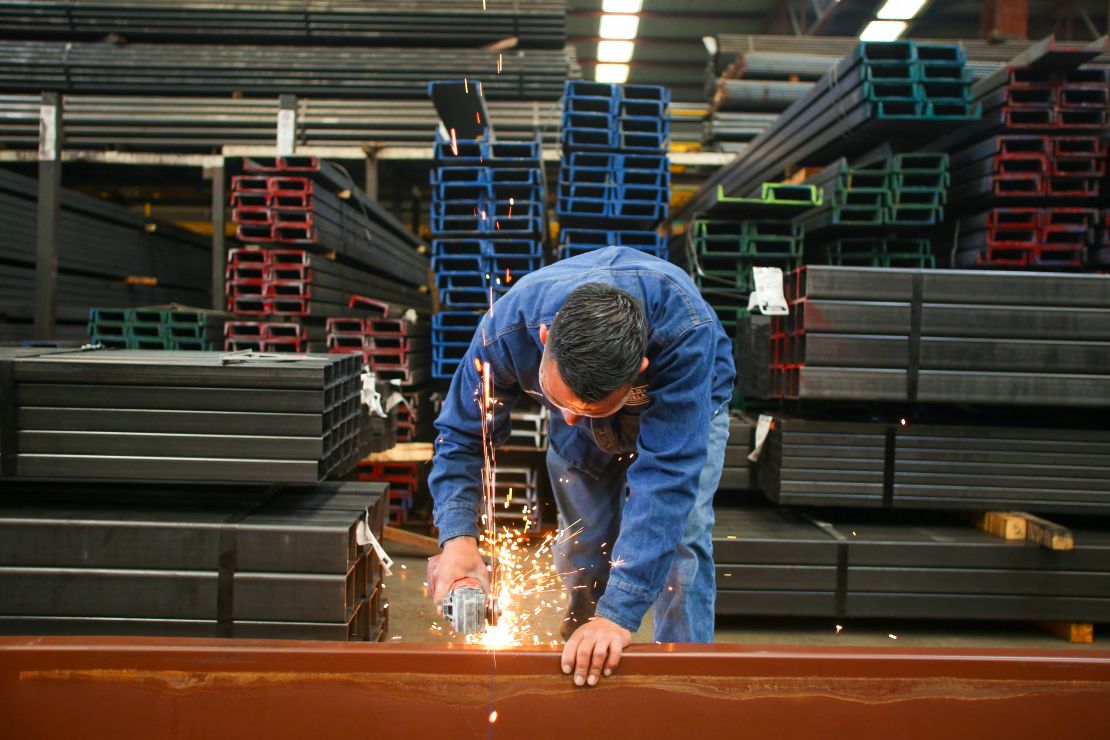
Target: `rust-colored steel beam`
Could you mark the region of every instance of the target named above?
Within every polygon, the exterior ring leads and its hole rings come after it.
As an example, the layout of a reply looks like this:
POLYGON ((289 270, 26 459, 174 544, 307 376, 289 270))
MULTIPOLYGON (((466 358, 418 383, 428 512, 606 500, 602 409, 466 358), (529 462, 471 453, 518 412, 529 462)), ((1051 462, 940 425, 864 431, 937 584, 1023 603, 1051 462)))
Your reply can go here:
POLYGON ((594 688, 575 688, 559 670, 559 651, 544 649, 491 652, 461 646, 135 638, 0 638, 0 736, 18 738, 285 738, 466 738, 496 736, 507 738, 696 738, 722 735, 762 738, 928 739, 947 738, 1105 737, 1105 708, 1110 697, 1110 652, 1085 650, 997 650, 750 647, 725 645, 635 645, 624 656, 618 672, 594 688))

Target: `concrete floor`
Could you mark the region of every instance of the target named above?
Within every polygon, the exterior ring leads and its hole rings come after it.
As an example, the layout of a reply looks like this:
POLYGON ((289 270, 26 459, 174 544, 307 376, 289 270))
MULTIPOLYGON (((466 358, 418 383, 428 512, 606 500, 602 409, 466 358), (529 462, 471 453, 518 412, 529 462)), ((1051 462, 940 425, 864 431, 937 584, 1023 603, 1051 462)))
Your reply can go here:
MULTIPOLYGON (((817 618, 730 618, 718 618, 716 640, 720 643, 764 644, 819 646, 994 647, 1098 649, 1099 630, 1096 625, 1096 642, 1092 645, 1071 644, 1035 624, 1021 622, 919 621, 893 620, 840 620, 817 618), (838 622, 843 629, 837 632, 838 622)), ((426 564, 425 557, 395 547, 390 549, 395 561, 393 575, 385 579, 386 595, 389 600, 389 633, 387 639, 409 642, 449 642, 458 640, 447 632, 433 629, 433 622, 441 623, 424 585, 426 564)), ((544 641, 557 641, 562 614, 546 610, 537 621, 537 632, 544 641)), ((650 642, 651 638, 650 614, 634 637, 634 642, 650 642)))

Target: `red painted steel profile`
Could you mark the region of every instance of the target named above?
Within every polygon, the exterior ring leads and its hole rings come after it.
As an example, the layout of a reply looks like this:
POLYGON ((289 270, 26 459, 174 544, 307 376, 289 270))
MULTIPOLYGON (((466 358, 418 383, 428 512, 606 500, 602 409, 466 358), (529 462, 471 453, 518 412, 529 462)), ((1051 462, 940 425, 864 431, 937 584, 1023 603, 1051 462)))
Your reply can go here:
POLYGON ((460 646, 135 638, 36 638, 0 638, 0 709, 4 736, 22 738, 280 738, 290 737, 457 738, 703 738, 708 737, 897 739, 1052 737, 1105 737, 1105 708, 1110 697, 1110 652, 1079 649, 1044 650, 807 648, 706 645, 646 645, 629 648, 617 673, 594 688, 575 688, 559 670, 558 650, 544 649, 491 652, 460 646))

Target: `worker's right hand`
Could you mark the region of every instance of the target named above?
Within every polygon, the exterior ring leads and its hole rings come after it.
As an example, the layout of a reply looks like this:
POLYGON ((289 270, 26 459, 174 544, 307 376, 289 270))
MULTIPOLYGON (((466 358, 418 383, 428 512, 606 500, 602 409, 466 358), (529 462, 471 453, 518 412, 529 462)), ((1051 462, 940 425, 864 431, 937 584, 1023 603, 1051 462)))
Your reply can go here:
POLYGON ((442 600, 454 583, 461 578, 476 578, 488 594, 490 590, 488 569, 480 554, 477 539, 470 536, 459 536, 444 542, 442 554, 437 557, 432 588, 434 602, 438 609, 442 608, 442 600))

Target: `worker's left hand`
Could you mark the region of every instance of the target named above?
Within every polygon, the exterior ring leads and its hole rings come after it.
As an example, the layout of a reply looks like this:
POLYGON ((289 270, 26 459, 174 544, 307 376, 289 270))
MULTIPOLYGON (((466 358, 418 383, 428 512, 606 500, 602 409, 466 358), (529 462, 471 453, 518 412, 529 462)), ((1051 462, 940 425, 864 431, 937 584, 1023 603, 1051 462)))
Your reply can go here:
POLYGON ((574 682, 578 687, 586 684, 593 686, 597 684, 602 674, 609 676, 619 663, 623 649, 632 643, 632 633, 611 621, 601 617, 593 617, 590 621, 578 628, 564 646, 562 657, 562 670, 566 674, 574 673, 574 682))

